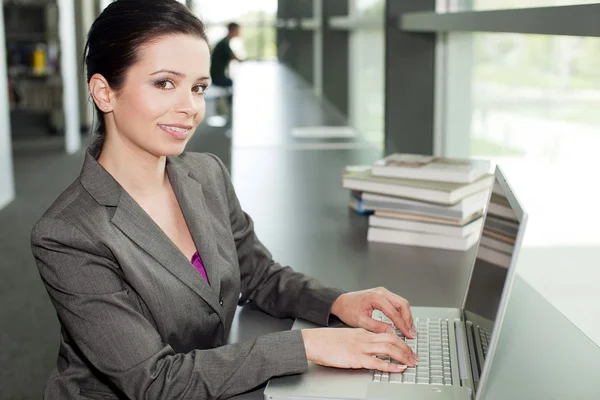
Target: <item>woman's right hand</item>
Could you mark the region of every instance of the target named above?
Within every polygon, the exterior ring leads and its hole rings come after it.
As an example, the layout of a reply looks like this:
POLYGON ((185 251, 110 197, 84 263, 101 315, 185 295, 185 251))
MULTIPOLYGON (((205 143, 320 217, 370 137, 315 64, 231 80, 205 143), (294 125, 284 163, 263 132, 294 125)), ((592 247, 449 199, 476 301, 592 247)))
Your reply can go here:
POLYGON ((369 369, 390 372, 402 372, 408 367, 415 366, 419 358, 398 335, 388 333, 374 333, 358 328, 318 328, 301 330, 308 360, 323 366, 352 369, 369 369), (373 356, 378 355, 385 355, 401 363, 399 364, 388 362, 373 356))

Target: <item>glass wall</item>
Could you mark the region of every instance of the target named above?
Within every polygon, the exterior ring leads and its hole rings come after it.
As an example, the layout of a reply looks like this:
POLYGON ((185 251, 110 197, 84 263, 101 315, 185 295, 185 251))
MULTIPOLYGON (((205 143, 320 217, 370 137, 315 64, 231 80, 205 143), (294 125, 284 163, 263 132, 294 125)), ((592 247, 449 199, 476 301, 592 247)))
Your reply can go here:
POLYGON ((349 115, 351 124, 361 132, 367 140, 378 147, 383 149, 384 135, 384 64, 385 60, 384 45, 384 18, 385 4, 384 0, 355 0, 350 11, 351 18, 358 21, 357 26, 351 33, 350 42, 350 110, 349 115))
MULTIPOLYGON (((444 118, 455 120, 445 125, 443 141, 446 154, 451 156, 467 154, 472 157, 490 159, 503 169, 530 217, 524 241, 519 272, 573 323, 600 345, 599 323, 589 318, 589 313, 599 311, 597 292, 600 276, 597 266, 600 259, 600 210, 597 205, 599 196, 597 162, 600 146, 600 68, 600 38, 502 33, 457 33, 447 34, 448 56, 453 68, 447 70, 444 79, 445 91, 444 118), (449 116, 448 110, 459 109, 459 113, 449 116), (461 107, 451 107, 460 102, 461 107)), ((508 1, 475 2, 475 6, 511 6, 508 1)))
POLYGON ((255 0, 251 1, 239 0, 222 0, 218 1, 206 0, 194 0, 194 9, 199 16, 207 26, 207 32, 212 46, 227 35, 227 23, 236 22, 241 25, 241 36, 231 41, 231 46, 238 56, 244 59, 272 59, 276 57, 276 22, 277 0, 255 0))
POLYGON ((473 34, 473 51, 470 153, 472 157, 491 158, 504 167, 529 207, 546 218, 536 231, 528 233, 528 239, 540 245, 550 245, 559 238, 561 244, 600 244, 600 235, 596 234, 596 225, 590 224, 591 210, 596 208, 598 191, 593 173, 600 143, 600 71, 597 67, 600 60, 600 38, 510 34, 473 34), (576 203, 577 207, 566 213, 564 208, 576 203))

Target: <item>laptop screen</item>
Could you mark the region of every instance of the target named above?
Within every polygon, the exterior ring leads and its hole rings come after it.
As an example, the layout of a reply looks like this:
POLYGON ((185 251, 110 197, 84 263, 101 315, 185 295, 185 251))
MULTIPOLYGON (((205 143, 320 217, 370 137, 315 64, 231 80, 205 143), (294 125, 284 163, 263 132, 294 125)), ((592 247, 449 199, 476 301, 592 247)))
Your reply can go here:
MULTIPOLYGON (((464 308, 468 321, 470 313, 488 320, 491 325, 487 324, 489 329, 493 327, 512 257, 515 250, 515 244, 520 223, 520 210, 513 209, 499 181, 504 179, 499 171, 496 171, 496 176, 483 226, 481 237, 477 250, 471 278, 468 289, 464 308)), ((515 199, 512 204, 518 205, 515 199)), ((512 193, 507 193, 513 199, 512 193)))

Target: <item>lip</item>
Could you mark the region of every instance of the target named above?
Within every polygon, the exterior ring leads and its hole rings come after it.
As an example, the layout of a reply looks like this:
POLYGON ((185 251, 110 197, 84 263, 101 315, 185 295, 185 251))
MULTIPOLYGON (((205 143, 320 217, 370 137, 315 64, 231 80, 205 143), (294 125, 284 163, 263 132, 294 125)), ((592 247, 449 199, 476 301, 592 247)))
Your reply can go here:
POLYGON ((158 126, 171 137, 177 140, 184 140, 188 137, 192 130, 193 126, 189 125, 179 124, 159 124, 158 126), (183 129, 187 130, 184 132, 179 132, 168 128, 174 128, 183 129))

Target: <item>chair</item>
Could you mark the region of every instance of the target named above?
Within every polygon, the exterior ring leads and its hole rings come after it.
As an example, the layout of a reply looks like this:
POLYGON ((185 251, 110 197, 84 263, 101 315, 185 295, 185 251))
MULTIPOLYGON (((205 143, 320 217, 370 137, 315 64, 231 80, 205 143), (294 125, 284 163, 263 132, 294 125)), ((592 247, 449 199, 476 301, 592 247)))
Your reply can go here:
POLYGON ((209 117, 207 117, 206 122, 209 126, 218 127, 224 127, 229 121, 231 117, 232 93, 232 87, 227 87, 219 86, 212 84, 206 91, 204 95, 206 102, 214 104, 214 113, 209 113, 209 117))

